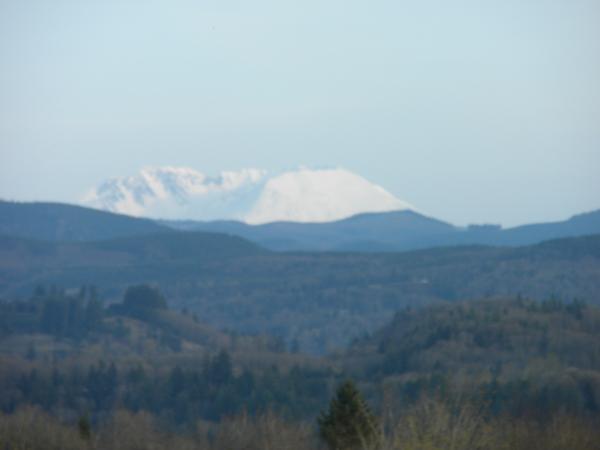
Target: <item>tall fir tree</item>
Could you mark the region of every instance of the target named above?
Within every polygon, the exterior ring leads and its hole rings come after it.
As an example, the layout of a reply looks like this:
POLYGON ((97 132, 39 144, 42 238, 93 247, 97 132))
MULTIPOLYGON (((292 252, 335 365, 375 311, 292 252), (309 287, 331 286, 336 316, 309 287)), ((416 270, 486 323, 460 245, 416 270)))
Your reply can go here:
POLYGON ((327 412, 323 412, 318 419, 319 431, 321 437, 331 450, 358 450, 377 449, 381 435, 379 423, 359 391, 352 381, 345 381, 337 390, 335 396, 331 401, 327 412))
POLYGON ((80 415, 78 422, 78 426, 79 434, 82 439, 86 441, 90 441, 92 436, 92 432, 90 420, 88 414, 80 415))

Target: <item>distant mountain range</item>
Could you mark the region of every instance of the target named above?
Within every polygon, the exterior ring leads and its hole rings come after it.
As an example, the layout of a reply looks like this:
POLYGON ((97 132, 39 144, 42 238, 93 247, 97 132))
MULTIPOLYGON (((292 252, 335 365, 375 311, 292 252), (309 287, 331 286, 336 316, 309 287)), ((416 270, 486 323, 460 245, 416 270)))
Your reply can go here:
POLYGON ((441 246, 469 245, 476 244, 498 246, 517 246, 534 244, 551 239, 580 236, 600 233, 600 210, 575 216, 565 221, 549 223, 534 224, 505 229, 493 225, 457 227, 450 224, 412 211, 411 210, 382 213, 360 214, 347 219, 326 223, 315 223, 307 224, 287 222, 279 222, 260 225, 249 225, 244 223, 231 221, 198 222, 188 221, 164 221, 163 224, 181 230, 209 231, 234 234, 246 238, 272 250, 287 251, 365 251, 371 252, 392 251, 402 251, 441 246))
POLYGON ((251 225, 237 221, 163 221, 159 222, 69 205, 50 203, 16 203, 0 201, 0 234, 49 241, 92 241, 179 231, 196 231, 234 235, 251 241, 267 249, 278 251, 342 251, 361 252, 402 251, 442 246, 472 245, 511 246, 529 245, 552 239, 600 234, 600 210, 575 216, 567 220, 559 222, 534 224, 505 229, 494 226, 473 226, 462 228, 409 210, 377 213, 360 214, 343 220, 322 223, 277 222, 260 225, 251 225))

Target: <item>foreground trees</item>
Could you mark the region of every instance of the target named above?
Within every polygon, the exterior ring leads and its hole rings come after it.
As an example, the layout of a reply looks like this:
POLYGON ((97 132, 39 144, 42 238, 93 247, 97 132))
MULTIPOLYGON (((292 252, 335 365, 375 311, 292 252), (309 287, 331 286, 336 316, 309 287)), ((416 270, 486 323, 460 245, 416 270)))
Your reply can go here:
MULTIPOLYGON (((4 450, 257 450, 321 450, 313 428, 306 424, 288 421, 271 413, 253 417, 244 414, 224 420, 218 424, 199 422, 192 430, 169 430, 159 419, 145 412, 133 413, 119 410, 103 421, 92 425, 90 436, 82 436, 77 423, 64 423, 36 408, 25 407, 9 415, 0 414, 0 447, 4 450)), ((533 420, 516 420, 508 418, 482 418, 471 405, 452 405, 433 399, 427 399, 404 414, 392 424, 378 443, 380 450, 600 450, 600 428, 597 418, 585 420, 559 414, 545 425, 533 420)), ((370 449, 366 447, 345 447, 344 450, 352 448, 370 449)))

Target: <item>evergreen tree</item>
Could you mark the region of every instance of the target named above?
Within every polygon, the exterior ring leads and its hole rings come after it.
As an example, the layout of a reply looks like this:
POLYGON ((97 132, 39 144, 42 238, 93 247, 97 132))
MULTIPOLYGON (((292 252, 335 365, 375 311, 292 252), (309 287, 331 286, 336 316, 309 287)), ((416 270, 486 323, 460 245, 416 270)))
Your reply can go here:
POLYGON ((378 422, 360 393, 352 381, 345 381, 338 389, 330 404, 328 411, 322 413, 318 419, 319 431, 321 437, 331 450, 361 450, 377 448, 380 436, 380 430, 378 422))
POLYGON ((82 439, 87 441, 91 440, 91 424, 89 418, 87 414, 80 416, 79 420, 78 421, 78 428, 80 436, 82 439))

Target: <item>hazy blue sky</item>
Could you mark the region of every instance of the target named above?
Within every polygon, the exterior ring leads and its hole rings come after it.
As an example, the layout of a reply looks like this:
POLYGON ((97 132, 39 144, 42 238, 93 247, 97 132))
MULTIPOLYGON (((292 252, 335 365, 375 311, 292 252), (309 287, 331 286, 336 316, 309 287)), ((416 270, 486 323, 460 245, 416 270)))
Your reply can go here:
POLYGON ((0 198, 76 201, 85 190, 107 177, 131 174, 146 165, 184 165, 209 173, 252 166, 272 170, 299 166, 341 166, 367 177, 428 214, 460 224, 485 221, 511 224, 562 218, 578 212, 600 208, 600 0, 355 1, 351 0, 254 1, 0 0, 0 198))

